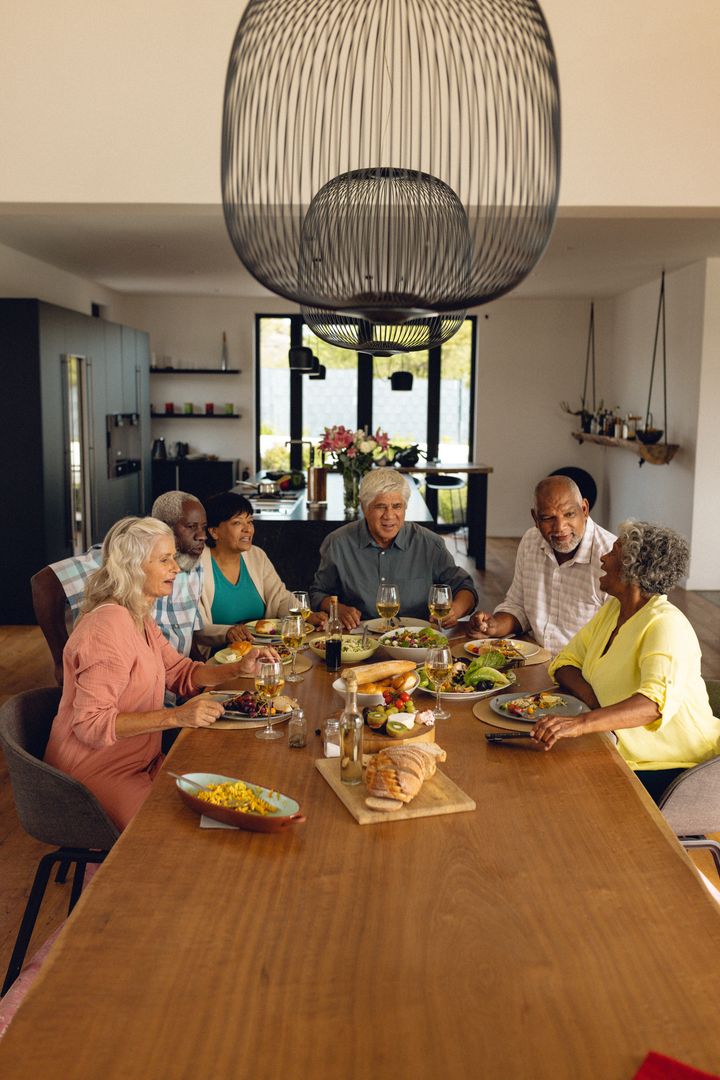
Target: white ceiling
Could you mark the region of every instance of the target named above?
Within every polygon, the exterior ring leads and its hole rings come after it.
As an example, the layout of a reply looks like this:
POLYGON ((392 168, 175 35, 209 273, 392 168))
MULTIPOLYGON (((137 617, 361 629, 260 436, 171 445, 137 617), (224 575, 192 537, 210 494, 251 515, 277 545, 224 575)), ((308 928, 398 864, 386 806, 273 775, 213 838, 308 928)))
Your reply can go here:
MULTIPOLYGON (((56 267, 124 293, 264 297, 269 294, 241 266, 226 232, 220 205, 167 206, 50 204, 0 204, 0 243, 56 267)), ((598 298, 610 296, 658 278, 661 270, 670 271, 708 257, 720 257, 720 207, 690 211, 636 210, 623 213, 565 209, 560 212, 548 249, 533 273, 517 288, 515 295, 529 298, 566 297, 598 298)))

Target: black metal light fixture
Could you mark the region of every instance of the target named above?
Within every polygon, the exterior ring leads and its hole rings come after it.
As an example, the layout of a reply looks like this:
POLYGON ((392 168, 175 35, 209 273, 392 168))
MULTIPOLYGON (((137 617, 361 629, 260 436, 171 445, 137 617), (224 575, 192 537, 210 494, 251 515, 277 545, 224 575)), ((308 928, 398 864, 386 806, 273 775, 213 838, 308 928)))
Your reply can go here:
POLYGON ((308 374, 316 371, 319 362, 310 348, 304 347, 291 348, 288 353, 290 369, 304 374, 308 374))
POLYGON ((317 370, 309 374, 308 379, 311 381, 324 381, 326 378, 326 366, 319 363, 317 370))
POLYGON ((415 317, 402 323, 376 322, 345 315, 326 309, 303 307, 302 312, 306 322, 316 336, 332 345, 378 356, 389 356, 437 347, 453 336, 459 329, 465 317, 465 312, 452 312, 437 316, 415 317))
POLYGON ((245 266, 264 286, 308 309, 333 313, 374 326, 411 326, 416 321, 461 312, 507 293, 527 275, 543 253, 553 227, 559 189, 560 113, 557 68, 549 32, 537 0, 326 0, 249 0, 235 36, 226 79, 222 143, 222 184, 225 219, 234 247, 245 266))
POLYGON ((413 376, 412 372, 404 370, 399 370, 390 375, 391 390, 396 391, 411 391, 413 384, 413 376))

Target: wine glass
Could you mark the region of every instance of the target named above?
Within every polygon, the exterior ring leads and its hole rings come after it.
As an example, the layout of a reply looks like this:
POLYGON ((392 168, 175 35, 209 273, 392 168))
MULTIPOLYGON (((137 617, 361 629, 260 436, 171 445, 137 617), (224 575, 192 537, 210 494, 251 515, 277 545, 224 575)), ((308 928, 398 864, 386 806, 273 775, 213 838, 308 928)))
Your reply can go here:
MULTIPOLYGON (((259 664, 255 680, 255 688, 258 693, 262 693, 272 700, 284 684, 282 665, 281 661, 266 661, 259 664)), ((267 740, 282 738, 282 733, 273 729, 273 717, 268 714, 266 727, 260 731, 256 732, 256 738, 267 740)))
POLYGON ((450 714, 442 708, 441 699, 441 691, 442 687, 449 677, 452 671, 453 659, 451 652, 448 646, 429 649, 426 656, 425 670, 436 692, 436 702, 433 712, 436 720, 448 719, 450 714))
POLYGON ((292 653, 291 673, 286 677, 287 682, 299 682, 304 681, 302 676, 295 673, 297 652, 303 642, 304 628, 304 622, 302 614, 290 614, 283 618, 281 625, 281 631, 282 641, 292 653))
POLYGON ((439 584, 433 584, 429 591, 428 604, 431 623, 434 617, 437 621, 438 627, 438 631, 442 632, 442 621, 450 614, 452 602, 452 594, 450 586, 439 584))
POLYGON ((395 584, 381 583, 378 589, 376 599, 376 608, 379 616, 385 620, 385 624, 384 631, 391 630, 393 618, 399 613, 400 605, 399 590, 395 584))
MULTIPOLYGON (((292 614, 299 612, 302 616, 304 625, 312 612, 308 592, 304 590, 296 590, 292 592, 295 602, 290 612, 292 614)), ((300 647, 300 651, 305 650, 309 646, 303 642, 300 647)))

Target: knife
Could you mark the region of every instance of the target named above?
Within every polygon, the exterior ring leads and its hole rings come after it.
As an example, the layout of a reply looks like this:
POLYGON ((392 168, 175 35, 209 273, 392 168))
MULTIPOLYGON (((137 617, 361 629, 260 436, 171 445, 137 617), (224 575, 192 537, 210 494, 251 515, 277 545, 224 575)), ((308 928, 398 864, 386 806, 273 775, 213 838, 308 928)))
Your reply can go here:
POLYGON ((501 743, 509 739, 529 739, 532 737, 530 732, 500 732, 487 734, 485 736, 487 742, 492 744, 497 743, 501 743))

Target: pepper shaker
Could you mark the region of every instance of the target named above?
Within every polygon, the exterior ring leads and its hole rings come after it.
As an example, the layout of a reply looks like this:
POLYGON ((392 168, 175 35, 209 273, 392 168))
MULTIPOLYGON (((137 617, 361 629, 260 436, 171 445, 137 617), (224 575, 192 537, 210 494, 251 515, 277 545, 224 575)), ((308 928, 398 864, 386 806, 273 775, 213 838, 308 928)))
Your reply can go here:
POLYGON ((300 748, 305 747, 307 739, 307 733, 306 722, 303 710, 300 708, 294 708, 288 725, 288 746, 291 748, 300 748))

